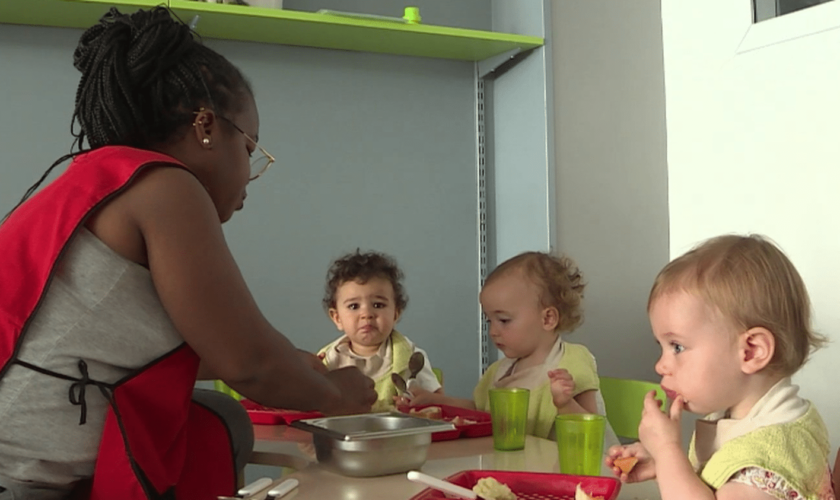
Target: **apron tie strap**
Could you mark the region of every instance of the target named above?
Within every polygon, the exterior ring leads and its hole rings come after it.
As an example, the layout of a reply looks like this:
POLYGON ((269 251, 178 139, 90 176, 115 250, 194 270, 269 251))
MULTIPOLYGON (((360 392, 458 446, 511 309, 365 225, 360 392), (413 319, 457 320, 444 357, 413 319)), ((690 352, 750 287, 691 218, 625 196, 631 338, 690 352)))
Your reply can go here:
POLYGON ((46 375, 74 382, 70 385, 69 392, 69 400, 71 404, 81 406, 81 412, 79 425, 83 425, 86 423, 87 407, 85 396, 86 392, 86 386, 91 385, 97 386, 106 400, 110 401, 113 389, 113 385, 90 378, 87 365, 85 361, 80 359, 77 364, 82 378, 76 378, 46 369, 37 366, 20 360, 15 360, 14 363, 46 375))

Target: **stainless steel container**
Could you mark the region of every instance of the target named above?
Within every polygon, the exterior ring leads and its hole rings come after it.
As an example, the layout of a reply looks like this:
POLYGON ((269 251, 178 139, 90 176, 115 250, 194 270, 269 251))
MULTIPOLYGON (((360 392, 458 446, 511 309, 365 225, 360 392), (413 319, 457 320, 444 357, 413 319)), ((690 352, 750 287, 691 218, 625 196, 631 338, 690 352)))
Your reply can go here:
POLYGON ((419 468, 425 463, 432 433, 455 429, 452 423, 415 417, 394 412, 311 419, 294 422, 292 426, 312 432, 317 458, 319 463, 344 475, 361 477, 378 476, 399 473, 419 468))

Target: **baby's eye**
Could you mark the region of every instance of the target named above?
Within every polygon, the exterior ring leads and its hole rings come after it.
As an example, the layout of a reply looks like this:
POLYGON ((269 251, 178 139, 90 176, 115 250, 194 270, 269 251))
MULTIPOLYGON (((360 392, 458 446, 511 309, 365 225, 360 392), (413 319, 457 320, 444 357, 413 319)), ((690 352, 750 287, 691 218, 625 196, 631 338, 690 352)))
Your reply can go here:
POLYGON ((356 303, 352 303, 347 306, 349 310, 355 310, 359 308, 359 305, 356 303))
POLYGON ((671 342, 670 345, 675 354, 679 354, 685 350, 685 347, 680 344, 675 342, 671 342))
POLYGON ((511 320, 508 318, 500 318, 498 321, 503 324, 506 324, 510 322, 511 320))
POLYGON ((376 302, 373 307, 378 309, 387 307, 387 304, 386 304, 382 302, 376 302))

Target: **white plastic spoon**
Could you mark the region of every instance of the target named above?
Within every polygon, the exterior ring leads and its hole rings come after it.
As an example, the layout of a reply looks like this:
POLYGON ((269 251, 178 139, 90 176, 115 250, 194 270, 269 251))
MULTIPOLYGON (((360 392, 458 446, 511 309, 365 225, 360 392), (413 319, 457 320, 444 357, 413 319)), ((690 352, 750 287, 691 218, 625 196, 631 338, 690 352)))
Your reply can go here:
POLYGON ((407 478, 412 481, 423 484, 437 490, 455 495, 459 498, 473 500, 482 500, 476 493, 471 490, 417 471, 408 471, 407 478))
POLYGON ((257 480, 242 488, 237 492, 237 496, 243 498, 250 496, 252 496, 261 490, 271 485, 272 481, 270 478, 265 477, 257 480))
POLYGON ((268 492, 266 499, 269 500, 275 500, 279 499, 299 486, 299 481, 296 479, 289 479, 282 482, 268 492))

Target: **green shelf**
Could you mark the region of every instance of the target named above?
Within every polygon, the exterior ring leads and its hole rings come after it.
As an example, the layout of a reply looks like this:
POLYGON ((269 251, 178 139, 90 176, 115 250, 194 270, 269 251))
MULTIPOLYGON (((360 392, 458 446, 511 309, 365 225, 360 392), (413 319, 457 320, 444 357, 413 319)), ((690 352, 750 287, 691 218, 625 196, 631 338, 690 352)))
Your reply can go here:
POLYGON ((112 6, 117 6, 123 12, 130 12, 142 8, 148 8, 167 3, 160 0, 138 0, 120 1, 94 0, 74 1, 52 0, 0 0, 0 23, 44 26, 53 27, 86 28, 96 23, 101 16, 112 6))
MULTIPOLYGON (((365 52, 472 61, 479 61, 515 50, 526 51, 543 45, 543 38, 538 37, 418 24, 416 25, 335 15, 179 0, 168 0, 169 7, 185 22, 190 22, 198 14, 199 19, 196 31, 206 38, 211 38, 365 52)), ((167 2, 159 0, 0 0, 0 23, 82 28, 92 25, 112 4, 127 12, 141 7, 147 8, 167 2)))

